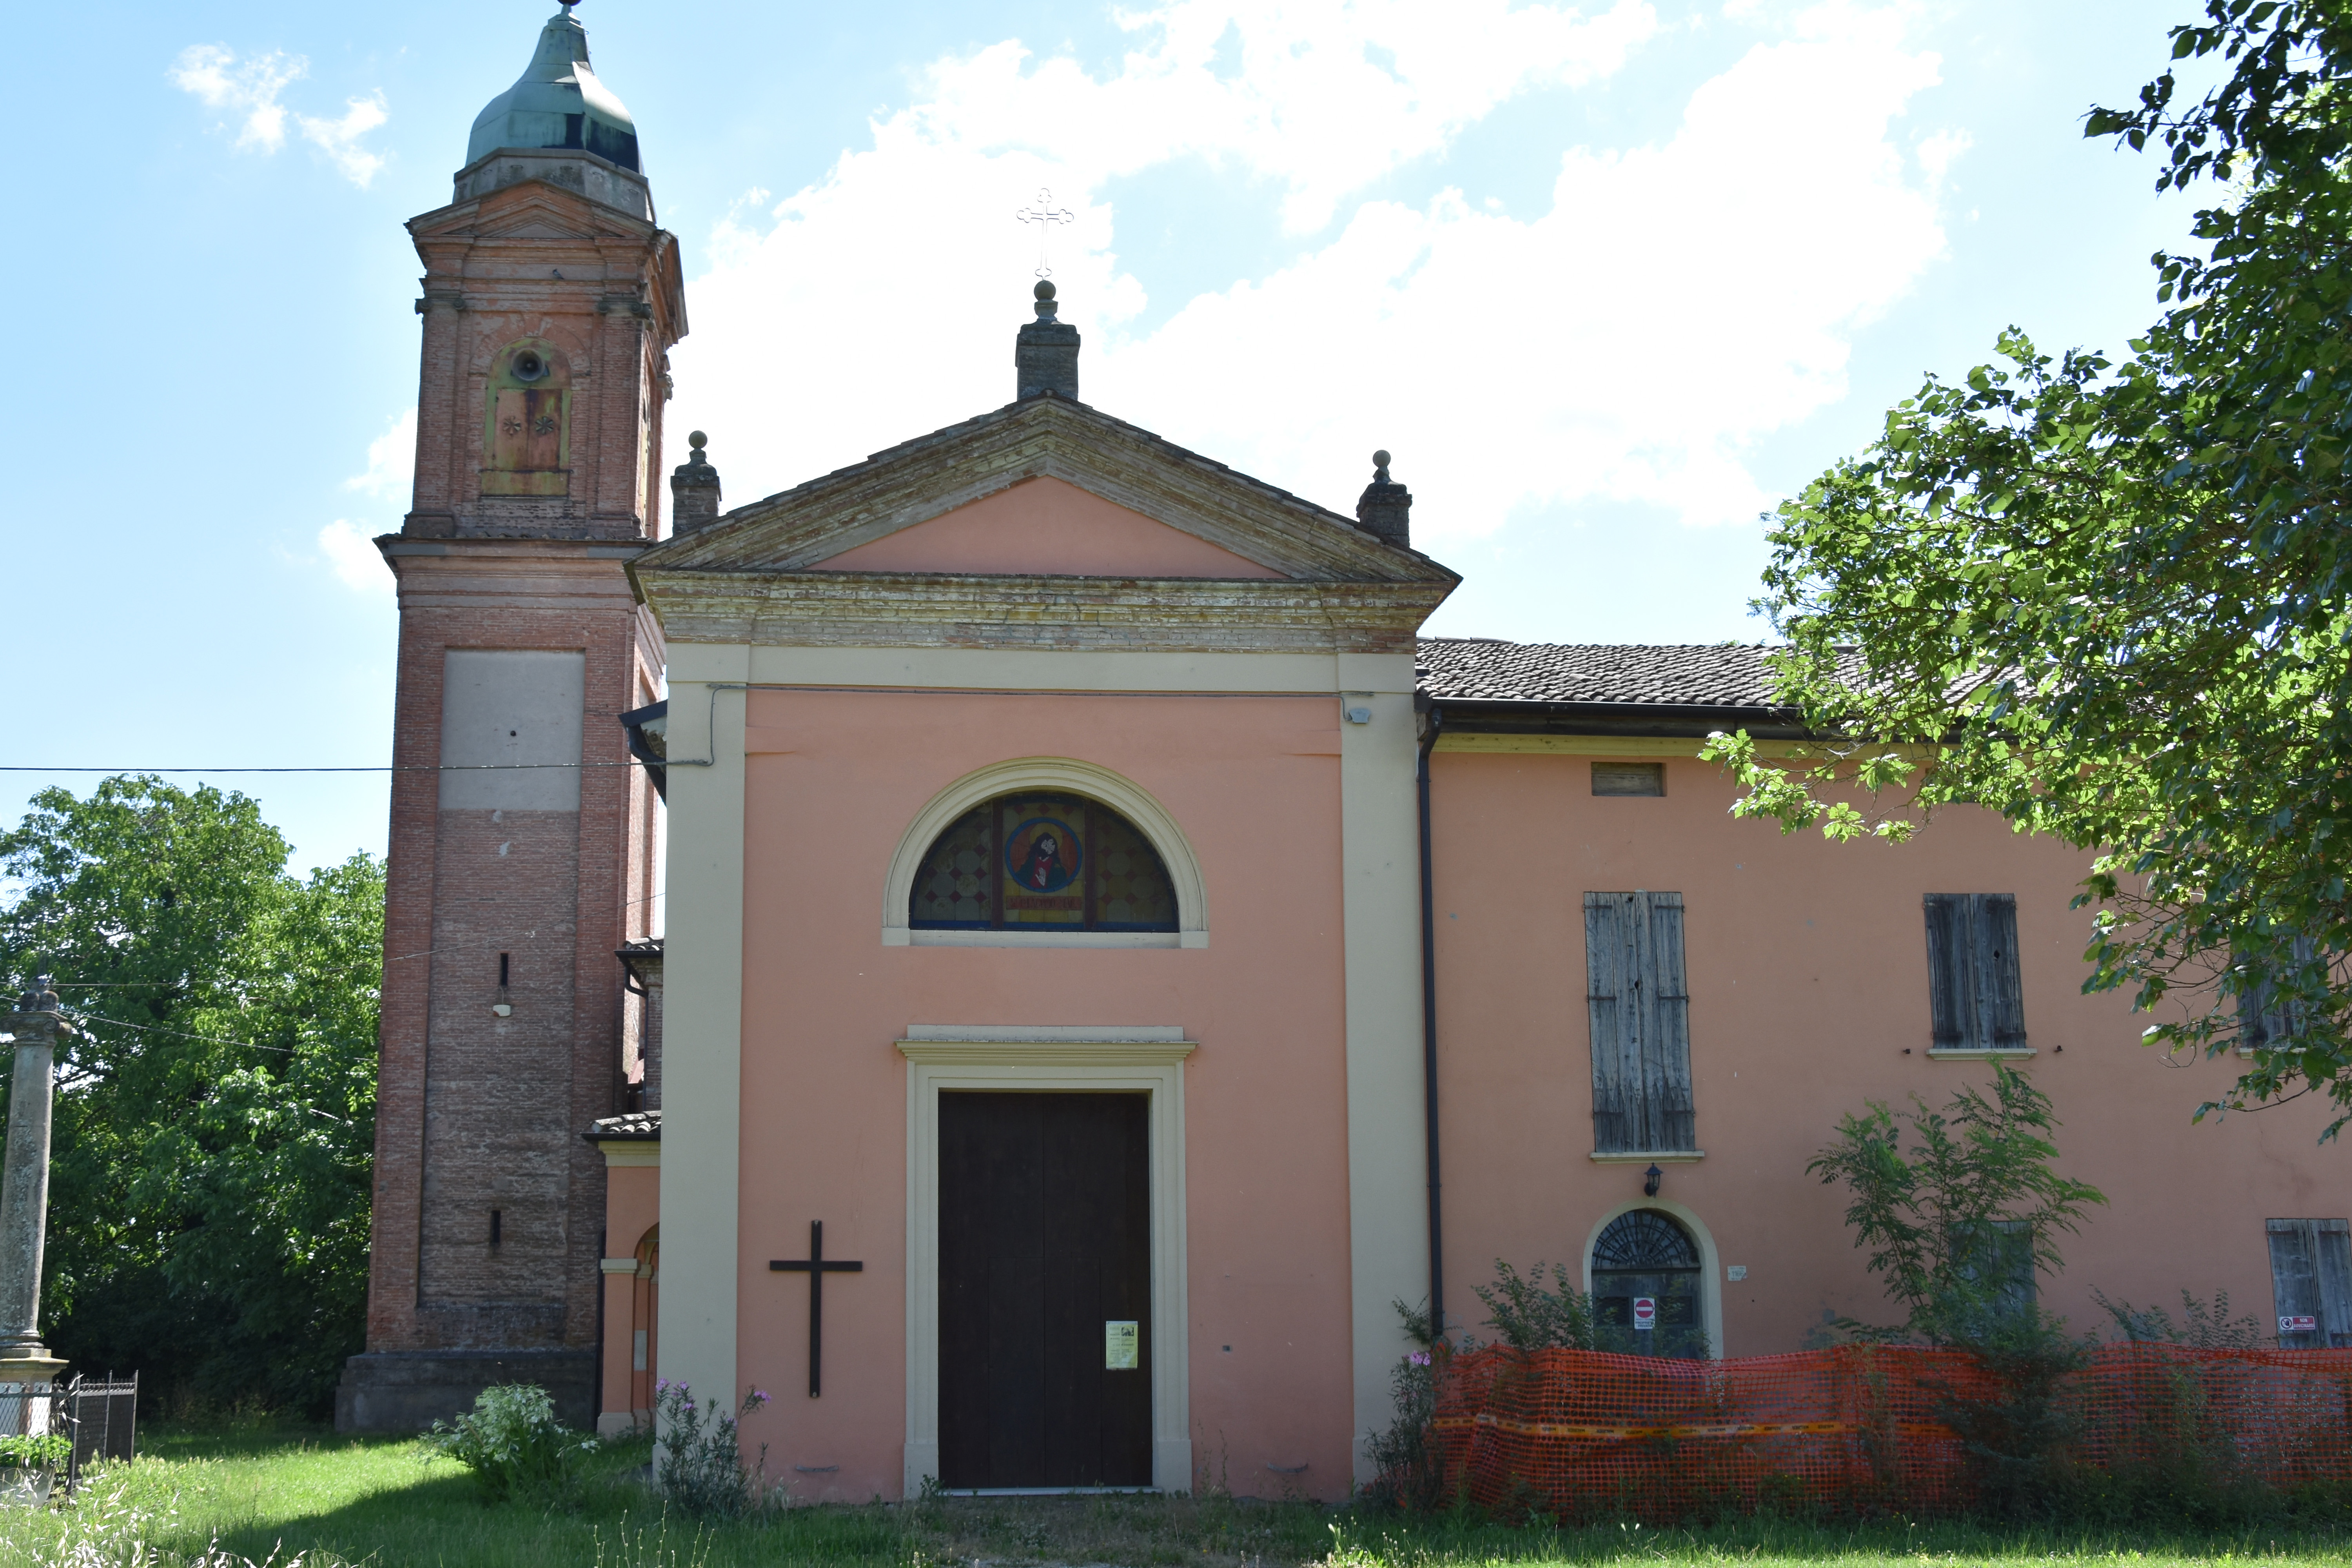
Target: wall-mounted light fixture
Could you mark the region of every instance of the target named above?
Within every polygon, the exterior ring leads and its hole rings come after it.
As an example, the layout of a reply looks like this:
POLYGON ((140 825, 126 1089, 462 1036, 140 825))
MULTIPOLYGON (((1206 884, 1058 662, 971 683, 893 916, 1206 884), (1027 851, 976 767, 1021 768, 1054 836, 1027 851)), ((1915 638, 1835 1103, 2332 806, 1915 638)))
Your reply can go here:
POLYGON ((1645 1196, 1655 1197, 1659 1193, 1664 1173, 1660 1166, 1654 1163, 1645 1170, 1643 1190, 1645 1196))

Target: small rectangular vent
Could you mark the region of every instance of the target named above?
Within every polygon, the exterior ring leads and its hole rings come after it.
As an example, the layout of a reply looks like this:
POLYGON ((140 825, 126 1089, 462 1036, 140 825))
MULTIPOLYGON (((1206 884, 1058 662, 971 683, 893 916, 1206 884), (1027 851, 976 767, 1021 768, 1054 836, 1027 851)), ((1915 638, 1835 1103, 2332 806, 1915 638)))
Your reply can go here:
POLYGON ((1664 795, 1664 763, 1658 763, 1594 762, 1591 768, 1591 794, 1596 796, 1661 796, 1664 795))

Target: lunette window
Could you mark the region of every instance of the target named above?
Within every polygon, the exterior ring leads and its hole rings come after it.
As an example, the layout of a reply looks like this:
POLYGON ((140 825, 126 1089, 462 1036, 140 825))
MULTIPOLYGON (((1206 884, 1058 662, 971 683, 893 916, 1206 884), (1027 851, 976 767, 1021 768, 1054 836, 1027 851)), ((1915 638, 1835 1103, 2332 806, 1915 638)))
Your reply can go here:
POLYGON ((1097 802, 1064 793, 1033 792, 997 796, 967 813, 946 829, 927 851, 910 890, 908 924, 914 930, 1171 932, 1178 931, 1178 904, 1166 866, 1147 837, 1127 819, 1097 802))

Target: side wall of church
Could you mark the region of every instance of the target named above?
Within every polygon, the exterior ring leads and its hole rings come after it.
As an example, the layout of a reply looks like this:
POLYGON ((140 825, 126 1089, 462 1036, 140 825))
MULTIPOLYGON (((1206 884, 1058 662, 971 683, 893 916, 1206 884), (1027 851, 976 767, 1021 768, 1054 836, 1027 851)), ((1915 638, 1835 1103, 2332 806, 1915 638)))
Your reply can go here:
POLYGON ((1643 1165, 1594 1162, 1583 900, 1586 891, 1679 890, 1685 902, 1690 1055, 1700 1162, 1666 1164, 1660 1196, 1697 1220, 1712 1241, 1724 1353, 1747 1356, 1795 1350, 1830 1317, 1896 1321, 1843 1222, 1845 1194, 1804 1172, 1843 1113, 1917 1095, 1939 1109, 1962 1084, 1990 1084, 1989 1061, 1932 1058, 1923 895, 2011 892, 2017 900, 2024 1021, 2032 1056, 2018 1065, 2056 1102, 2062 1169, 2107 1194, 2076 1236, 2060 1237, 2065 1270, 2041 1281, 2041 1300, 2083 1331, 2105 1322, 2090 1290, 2144 1304, 2227 1289, 2234 1310, 2267 1320, 2272 1300, 2264 1218, 2342 1216, 2341 1155, 2315 1145, 2326 1108, 2309 1103, 2190 1125, 2190 1113, 2234 1076, 2230 1061, 2173 1064, 2137 1042, 2145 1022, 2120 994, 2082 995, 2089 914, 2067 908, 2088 858, 2054 842, 2017 836, 1990 813, 1948 810, 1907 846, 1832 844, 1728 816, 1733 786, 1712 764, 1669 760, 1664 797, 1594 797, 1589 754, 1474 754, 1440 749, 1433 771, 1447 1309, 1461 1326, 1489 1335, 1471 1288, 1492 1280, 1494 1259, 1582 1267, 1597 1225, 1643 1195, 1643 1165))

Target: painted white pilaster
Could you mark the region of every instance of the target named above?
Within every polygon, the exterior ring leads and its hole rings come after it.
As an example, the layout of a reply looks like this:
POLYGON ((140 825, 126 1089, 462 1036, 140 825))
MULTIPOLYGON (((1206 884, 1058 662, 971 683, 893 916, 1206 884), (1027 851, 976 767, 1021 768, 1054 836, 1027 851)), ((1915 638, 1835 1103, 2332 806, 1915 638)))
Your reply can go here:
POLYGON ((1428 1293, 1427 1205, 1423 1108, 1418 837, 1412 655, 1339 657, 1340 705, 1371 709, 1370 723, 1342 722, 1340 783, 1343 845, 1354 1464, 1359 1483, 1372 1479, 1363 1439, 1391 1420, 1391 1373, 1408 1348, 1392 1301, 1418 1302, 1428 1293))
POLYGON ((748 648, 674 645, 670 647, 666 910, 660 1375, 688 1384, 704 1409, 716 1400, 730 1410, 740 1392, 737 1385, 746 692, 712 686, 747 679, 748 648))

